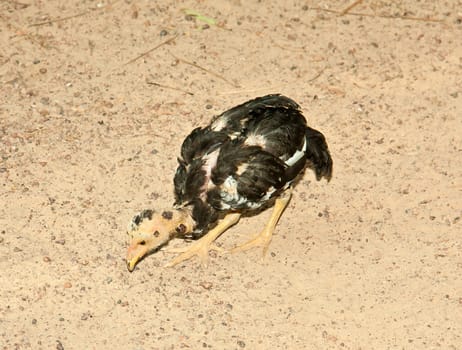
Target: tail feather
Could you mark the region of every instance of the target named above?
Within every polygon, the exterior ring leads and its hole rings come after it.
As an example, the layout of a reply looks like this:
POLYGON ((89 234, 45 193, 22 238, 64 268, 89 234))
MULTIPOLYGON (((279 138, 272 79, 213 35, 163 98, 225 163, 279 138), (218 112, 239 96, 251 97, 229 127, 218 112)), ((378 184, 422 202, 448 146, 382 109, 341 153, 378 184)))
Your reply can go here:
POLYGON ((306 132, 306 136, 307 144, 306 154, 308 161, 310 161, 315 172, 317 180, 319 180, 324 177, 329 181, 332 176, 333 167, 333 163, 324 135, 318 131, 307 126, 306 132))

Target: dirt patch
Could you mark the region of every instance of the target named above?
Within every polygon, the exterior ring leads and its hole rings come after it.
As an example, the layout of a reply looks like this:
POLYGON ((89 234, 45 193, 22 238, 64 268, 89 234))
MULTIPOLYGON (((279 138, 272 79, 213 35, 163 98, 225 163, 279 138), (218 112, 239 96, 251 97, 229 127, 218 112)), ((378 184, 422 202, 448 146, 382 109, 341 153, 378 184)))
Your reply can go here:
MULTIPOLYGON (((181 348, 248 349, 458 349, 462 343, 461 139, 462 82, 462 15, 459 1, 434 2, 330 1, 283 2, 271 1, 116 1, 112 3, 91 1, 7 1, 0 2, 0 266, 0 344, 2 349, 177 349, 181 348), (126 226, 133 214, 144 208, 166 207, 173 202, 172 181, 181 142, 193 127, 207 124, 211 117, 250 98, 277 92, 290 96, 301 105, 310 125, 325 133, 335 163, 332 182, 316 182, 312 173, 306 172, 279 224, 266 261, 260 262, 260 251, 214 256, 205 271, 194 259, 170 270, 161 267, 173 257, 161 251, 142 261, 131 275, 125 268, 126 226)), ((235 246, 264 224, 270 213, 244 219, 217 241, 226 248, 235 246)))

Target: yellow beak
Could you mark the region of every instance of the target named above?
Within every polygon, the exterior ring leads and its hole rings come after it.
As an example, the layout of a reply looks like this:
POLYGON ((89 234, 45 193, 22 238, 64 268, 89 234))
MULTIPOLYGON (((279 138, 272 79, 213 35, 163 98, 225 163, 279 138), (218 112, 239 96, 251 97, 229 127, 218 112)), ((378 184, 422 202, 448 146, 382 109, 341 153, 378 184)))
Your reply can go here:
POLYGON ((130 260, 127 260, 127 268, 129 272, 132 272, 133 271, 135 267, 137 262, 138 262, 138 259, 134 259, 130 260))
POLYGON ((128 271, 131 272, 133 271, 136 265, 141 258, 145 255, 146 255, 148 249, 144 246, 137 244, 133 244, 128 248, 126 260, 127 266, 128 271))

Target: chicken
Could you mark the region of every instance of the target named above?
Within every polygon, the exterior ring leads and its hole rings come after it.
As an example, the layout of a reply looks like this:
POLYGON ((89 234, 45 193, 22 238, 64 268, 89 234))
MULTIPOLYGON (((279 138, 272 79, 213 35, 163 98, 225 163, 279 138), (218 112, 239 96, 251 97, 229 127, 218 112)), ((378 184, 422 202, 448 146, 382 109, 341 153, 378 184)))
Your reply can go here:
POLYGON ((262 231, 246 243, 231 250, 237 252, 260 246, 266 254, 276 225, 290 199, 294 182, 308 164, 314 171, 317 179, 325 178, 330 181, 332 173, 332 161, 324 135, 308 126, 298 104, 288 98, 278 94, 273 94, 251 100, 229 110, 214 118, 209 126, 195 128, 183 142, 174 181, 175 202, 173 208, 161 210, 143 210, 133 218, 128 227, 129 245, 126 261, 128 270, 133 271, 136 265, 143 257, 162 248, 174 237, 194 240, 187 248, 169 250, 180 254, 165 266, 172 266, 198 255, 203 265, 207 265, 210 250, 223 250, 212 243, 227 229, 238 222, 243 213, 256 213, 269 206, 274 206, 271 217, 262 231))

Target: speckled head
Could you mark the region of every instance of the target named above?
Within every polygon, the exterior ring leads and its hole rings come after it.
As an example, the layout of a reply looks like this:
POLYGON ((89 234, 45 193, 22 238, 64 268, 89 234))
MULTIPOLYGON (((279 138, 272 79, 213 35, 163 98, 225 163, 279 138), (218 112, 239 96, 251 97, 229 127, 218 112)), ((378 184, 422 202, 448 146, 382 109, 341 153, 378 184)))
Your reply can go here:
POLYGON ((148 254, 155 251, 174 237, 178 236, 182 236, 193 231, 194 227, 194 221, 186 210, 182 209, 170 209, 157 212, 153 210, 144 210, 133 217, 128 226, 127 232, 129 241, 129 245, 126 258, 128 271, 133 271, 137 263, 148 254))

